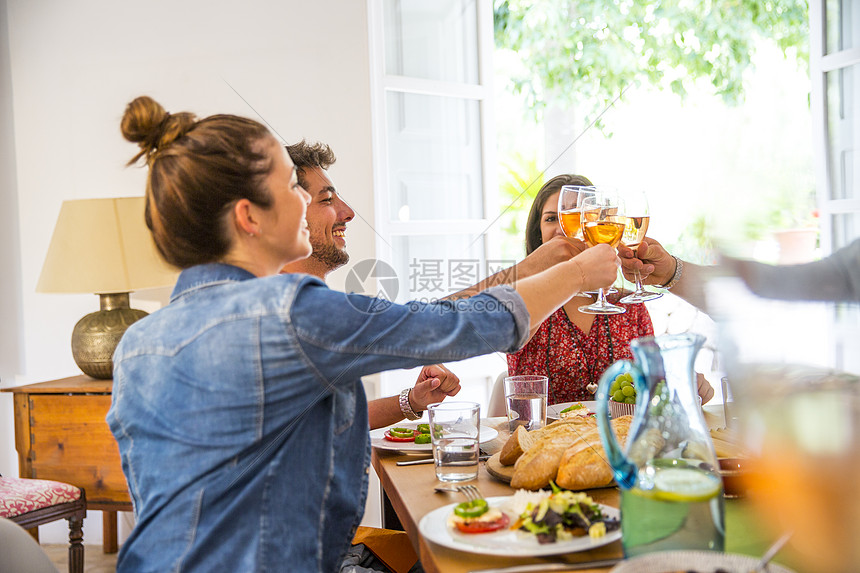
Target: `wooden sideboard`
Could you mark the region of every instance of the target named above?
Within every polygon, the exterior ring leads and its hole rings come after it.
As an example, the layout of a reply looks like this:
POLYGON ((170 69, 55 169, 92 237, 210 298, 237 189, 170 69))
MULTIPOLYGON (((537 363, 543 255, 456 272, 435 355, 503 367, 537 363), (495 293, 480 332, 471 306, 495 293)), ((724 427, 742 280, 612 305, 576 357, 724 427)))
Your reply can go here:
POLYGON ((132 511, 132 506, 121 464, 118 447, 105 420, 111 402, 112 380, 97 380, 85 375, 79 375, 62 379, 3 389, 14 394, 15 441, 19 459, 19 475, 23 478, 48 479, 72 484, 85 489, 88 509, 103 510, 104 540, 104 553, 117 552, 117 511, 132 511))

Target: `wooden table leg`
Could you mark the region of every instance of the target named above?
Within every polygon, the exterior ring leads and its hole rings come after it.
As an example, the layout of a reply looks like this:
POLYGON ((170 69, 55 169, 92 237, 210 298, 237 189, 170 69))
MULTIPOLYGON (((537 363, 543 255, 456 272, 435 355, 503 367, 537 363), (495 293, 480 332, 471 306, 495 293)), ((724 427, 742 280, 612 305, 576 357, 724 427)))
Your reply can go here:
POLYGON ((107 554, 116 553, 118 549, 117 522, 117 511, 103 511, 103 552, 107 554))

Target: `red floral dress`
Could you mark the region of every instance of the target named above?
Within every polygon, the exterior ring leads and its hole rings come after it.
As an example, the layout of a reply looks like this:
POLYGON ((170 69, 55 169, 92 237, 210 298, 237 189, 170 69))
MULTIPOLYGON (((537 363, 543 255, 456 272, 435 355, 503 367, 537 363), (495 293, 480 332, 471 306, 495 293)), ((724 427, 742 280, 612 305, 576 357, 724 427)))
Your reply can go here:
POLYGON ((572 323, 562 307, 544 322, 529 342, 519 352, 507 355, 508 375, 547 375, 549 379, 548 404, 595 399, 585 386, 592 382, 597 383, 607 367, 617 360, 631 358, 630 341, 641 336, 653 335, 653 326, 648 312, 643 304, 626 305, 627 312, 619 315, 596 315, 588 335, 572 323))

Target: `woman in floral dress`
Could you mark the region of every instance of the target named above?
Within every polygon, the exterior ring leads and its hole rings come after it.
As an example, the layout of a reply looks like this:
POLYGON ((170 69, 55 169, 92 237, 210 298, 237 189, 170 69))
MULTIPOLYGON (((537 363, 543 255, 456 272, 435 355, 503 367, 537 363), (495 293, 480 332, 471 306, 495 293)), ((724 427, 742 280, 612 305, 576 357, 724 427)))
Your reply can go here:
MULTIPOLYGON (((626 313, 613 315, 596 315, 580 313, 577 309, 589 295, 577 295, 542 323, 526 345, 518 352, 507 355, 508 375, 536 374, 549 376, 548 404, 594 399, 587 387, 591 383, 596 384, 607 367, 617 360, 631 358, 630 341, 638 337, 654 334, 650 315, 643 304, 626 305, 626 313)), ((530 211, 526 228, 526 255, 530 254, 542 244, 551 240, 569 240, 586 248, 586 244, 578 240, 565 238, 558 221, 557 209, 559 192, 563 185, 591 186, 591 182, 585 177, 574 175, 560 175, 551 179, 540 189, 530 211)), ((607 297, 615 304, 621 293, 607 297)))

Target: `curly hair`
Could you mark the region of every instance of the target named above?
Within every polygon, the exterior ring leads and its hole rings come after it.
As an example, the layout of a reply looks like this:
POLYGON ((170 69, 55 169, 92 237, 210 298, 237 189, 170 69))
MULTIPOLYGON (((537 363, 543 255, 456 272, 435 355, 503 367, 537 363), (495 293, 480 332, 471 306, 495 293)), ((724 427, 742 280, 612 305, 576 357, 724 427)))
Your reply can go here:
POLYGON ((530 254, 542 244, 540 224, 542 211, 545 201, 552 195, 560 191, 561 187, 566 185, 585 186, 593 186, 590 180, 583 176, 570 174, 563 174, 554 177, 545 183, 538 192, 533 202, 527 219, 525 244, 526 250, 526 256, 530 254))
POLYGON ((145 220, 161 255, 170 264, 182 268, 220 260, 229 250, 231 241, 227 225, 227 215, 237 200, 245 198, 264 208, 272 207, 272 199, 264 182, 273 164, 265 145, 269 139, 273 145, 276 141, 266 127, 253 120, 231 115, 215 115, 199 120, 191 113, 168 113, 158 102, 147 96, 140 96, 128 104, 121 122, 121 131, 126 140, 139 144, 140 152, 129 161, 129 166, 144 157, 149 168, 146 191, 145 220))
POLYGON ((308 144, 304 139, 296 144, 287 145, 286 149, 296 168, 297 177, 300 184, 304 186, 304 175, 307 170, 318 167, 326 171, 336 160, 335 154, 329 146, 320 142, 308 144))

